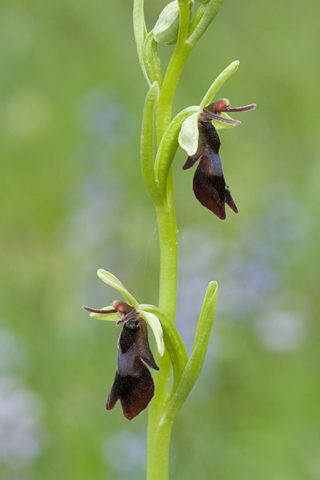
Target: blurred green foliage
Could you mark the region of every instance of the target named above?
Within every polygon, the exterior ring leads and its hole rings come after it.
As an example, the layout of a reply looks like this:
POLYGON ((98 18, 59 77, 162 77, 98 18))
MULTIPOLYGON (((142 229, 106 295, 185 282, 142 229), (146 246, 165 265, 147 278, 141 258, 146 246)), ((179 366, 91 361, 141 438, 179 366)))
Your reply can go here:
MULTIPOLYGON (((146 411, 131 424, 122 417, 120 407, 109 413, 103 408, 115 371, 118 330, 112 325, 90 319, 81 309, 83 302, 100 308, 116 298, 95 276, 99 266, 115 273, 142 303, 157 302, 158 247, 154 212, 142 181, 139 165, 139 129, 146 86, 137 62, 132 29, 132 5, 130 1, 70 1, 3 0, 0 7, 1 176, 0 295, 0 480, 110 479, 129 480, 144 478, 146 411)), ((266 2, 226 0, 217 18, 189 57, 176 99, 176 110, 198 103, 215 76, 234 59, 242 61, 238 73, 224 85, 221 95, 230 99, 233 106, 256 102, 258 110, 242 117, 242 126, 221 133, 221 154, 226 176, 240 213, 227 212, 227 221, 221 222, 201 206, 192 195, 192 171, 182 172, 185 154, 179 150, 174 166, 181 259, 178 324, 189 350, 207 281, 219 281, 219 307, 208 357, 196 388, 178 416, 172 437, 171 479, 316 480, 320 478, 320 405, 319 249, 320 231, 318 219, 320 169, 318 119, 320 60, 319 1, 273 0, 266 2)), ((146 2, 147 24, 150 29, 166 2, 146 2)), ((160 47, 164 66, 173 47, 160 47)))

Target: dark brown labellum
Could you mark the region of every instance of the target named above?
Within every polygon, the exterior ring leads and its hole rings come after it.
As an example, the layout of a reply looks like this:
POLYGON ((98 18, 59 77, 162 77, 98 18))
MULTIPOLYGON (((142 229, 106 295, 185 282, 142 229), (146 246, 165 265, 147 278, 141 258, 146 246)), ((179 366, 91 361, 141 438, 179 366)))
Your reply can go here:
POLYGON ((145 364, 152 368, 159 370, 149 346, 147 332, 147 324, 139 315, 135 310, 135 316, 132 312, 128 315, 129 319, 124 322, 118 343, 118 350, 117 371, 115 377, 108 399, 106 406, 107 410, 112 409, 118 400, 120 400, 124 415, 127 419, 131 420, 147 407, 154 394, 154 383, 151 375, 145 364))
POLYGON ((223 170, 221 159, 219 152, 221 143, 219 136, 215 128, 210 121, 199 121, 199 137, 198 148, 196 154, 188 158, 182 169, 187 169, 191 167, 199 160, 199 163, 194 174, 193 185, 194 194, 200 203, 211 211, 221 219, 226 219, 225 204, 227 203, 234 212, 239 213, 224 179, 223 170))
POLYGON ((145 409, 154 395, 154 384, 153 379, 146 365, 156 370, 159 370, 149 346, 148 337, 148 329, 145 321, 133 307, 121 301, 114 301, 112 304, 113 309, 94 309, 90 307, 83 306, 84 309, 90 312, 105 314, 118 312, 122 317, 115 323, 118 325, 123 323, 123 327, 118 342, 117 370, 106 405, 107 410, 113 409, 118 400, 120 400, 124 415, 127 419, 131 420, 145 409))

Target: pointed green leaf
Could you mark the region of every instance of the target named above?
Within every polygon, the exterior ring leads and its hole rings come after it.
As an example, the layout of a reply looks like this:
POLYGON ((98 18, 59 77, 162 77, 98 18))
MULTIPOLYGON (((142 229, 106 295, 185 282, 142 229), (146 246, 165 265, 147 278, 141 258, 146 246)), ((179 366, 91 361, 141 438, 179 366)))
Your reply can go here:
POLYGON ((176 414, 188 396, 194 385, 201 371, 205 357, 208 345, 216 307, 218 291, 218 287, 217 282, 210 282, 207 289, 197 328, 195 339, 192 351, 187 364, 185 368, 175 395, 173 397, 164 415, 163 422, 172 422, 176 414))
POLYGON ((134 33, 136 45, 140 66, 148 84, 150 85, 150 81, 145 67, 143 56, 143 44, 147 35, 147 32, 144 15, 144 0, 134 0, 133 13, 133 21, 134 33))

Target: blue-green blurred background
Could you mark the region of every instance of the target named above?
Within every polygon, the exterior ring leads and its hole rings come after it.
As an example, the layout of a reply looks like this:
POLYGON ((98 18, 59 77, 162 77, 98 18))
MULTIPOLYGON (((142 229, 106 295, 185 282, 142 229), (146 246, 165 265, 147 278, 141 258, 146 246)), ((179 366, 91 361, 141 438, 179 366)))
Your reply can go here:
MULTIPOLYGON (((110 324, 90 319, 80 306, 84 303, 100 308, 115 299, 115 293, 99 281, 95 274, 99 266, 115 273, 142 303, 157 303, 158 247, 155 213, 144 187, 139 167, 139 132, 146 85, 138 65, 132 34, 132 1, 72 0, 2 0, 0 8, 1 175, 0 296, 0 480, 89 479, 139 480, 144 478, 147 412, 130 423, 123 418, 119 405, 111 412, 105 412, 105 402, 116 368, 116 344, 119 330, 110 324)), ((256 102, 259 108, 252 113, 235 115, 243 121, 242 126, 221 132, 223 169, 240 214, 229 211, 223 223, 197 202, 192 193, 192 170, 182 171, 185 153, 179 150, 174 166, 179 234, 179 299, 177 324, 190 352, 198 314, 208 281, 219 281, 219 303, 207 360, 196 387, 178 416, 173 432, 171 456, 171 478, 177 480, 319 480, 320 470, 319 188, 320 174, 319 144, 320 8, 319 1, 271 0, 267 2, 226 0, 214 23, 192 53, 184 69, 173 112, 198 103, 216 75, 233 60, 240 59, 241 67, 220 92, 235 106, 256 102)), ((150 29, 166 1, 146 1, 147 23, 150 29)), ((172 47, 162 47, 160 51, 165 65, 172 47)))

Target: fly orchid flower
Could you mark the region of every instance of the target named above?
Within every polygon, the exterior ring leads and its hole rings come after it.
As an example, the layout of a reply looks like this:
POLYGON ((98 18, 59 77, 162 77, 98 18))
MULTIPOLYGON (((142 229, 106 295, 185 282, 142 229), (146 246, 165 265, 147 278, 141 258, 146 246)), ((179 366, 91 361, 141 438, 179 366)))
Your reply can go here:
POLYGON ((117 369, 114 381, 109 394, 106 406, 107 410, 111 410, 120 399, 124 415, 127 419, 131 420, 147 407, 154 394, 154 385, 152 377, 148 369, 145 364, 154 369, 159 370, 149 346, 148 338, 147 325, 145 321, 133 307, 121 301, 116 301, 112 303, 113 309, 93 309, 89 307, 84 307, 88 312, 107 315, 118 312, 123 317, 117 320, 116 325, 124 324, 118 342, 118 348, 117 369))
POLYGON ((179 143, 187 152, 189 156, 183 167, 184 170, 189 168, 199 161, 193 180, 193 187, 194 193, 199 202, 221 219, 226 219, 225 203, 237 214, 238 210, 232 197, 224 178, 222 164, 219 152, 221 144, 220 138, 215 127, 212 122, 221 122, 233 126, 241 123, 240 121, 232 119, 226 112, 238 112, 251 110, 257 107, 253 104, 242 107, 237 107, 231 108, 229 100, 225 99, 221 99, 216 102, 207 106, 198 114, 194 114, 189 117, 182 126, 181 132, 179 138, 179 143), (188 148, 184 142, 189 127, 193 145, 197 142, 196 150, 194 153, 194 147, 188 148))
POLYGON ((121 301, 115 301, 109 306, 102 309, 96 309, 84 306, 83 308, 90 312, 90 316, 103 320, 111 320, 116 321, 116 325, 124 324, 118 342, 117 371, 109 394, 106 406, 107 410, 111 410, 120 399, 124 417, 131 420, 145 409, 154 395, 154 383, 151 375, 146 365, 154 369, 159 370, 149 346, 147 322, 154 332, 159 354, 163 356, 164 350, 163 336, 161 325, 158 319, 154 314, 141 310, 138 303, 125 288, 118 279, 108 272, 100 269, 97 274, 104 282, 112 286, 122 293, 126 300, 130 301, 131 305, 121 301))

